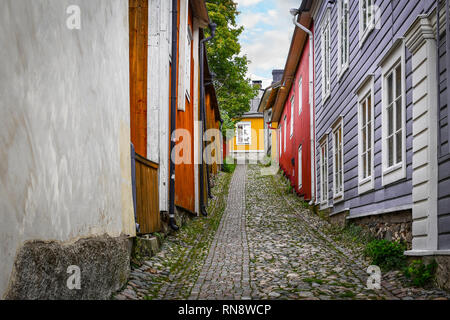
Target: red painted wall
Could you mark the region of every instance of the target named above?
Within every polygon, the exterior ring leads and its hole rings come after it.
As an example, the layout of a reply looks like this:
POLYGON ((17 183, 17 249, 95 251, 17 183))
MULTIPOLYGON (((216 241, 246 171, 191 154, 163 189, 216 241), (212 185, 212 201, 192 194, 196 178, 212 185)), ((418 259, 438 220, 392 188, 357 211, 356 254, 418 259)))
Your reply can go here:
POLYGON ((279 162, 281 168, 290 181, 299 196, 304 196, 305 200, 311 200, 312 195, 311 190, 311 152, 310 129, 310 115, 309 92, 309 42, 308 40, 303 51, 293 84, 291 88, 282 113, 279 124, 282 144, 282 154, 279 162), (299 160, 298 151, 300 145, 302 145, 302 187, 299 189, 298 176, 299 160), (294 98, 294 128, 292 137, 290 136, 291 102, 292 95, 294 98), (300 76, 302 79, 302 98, 303 104, 301 113, 299 116, 299 82, 300 76), (284 150, 284 126, 286 126, 286 153, 284 150), (291 163, 294 158, 294 165, 291 163), (284 121, 285 115, 287 120, 284 121))

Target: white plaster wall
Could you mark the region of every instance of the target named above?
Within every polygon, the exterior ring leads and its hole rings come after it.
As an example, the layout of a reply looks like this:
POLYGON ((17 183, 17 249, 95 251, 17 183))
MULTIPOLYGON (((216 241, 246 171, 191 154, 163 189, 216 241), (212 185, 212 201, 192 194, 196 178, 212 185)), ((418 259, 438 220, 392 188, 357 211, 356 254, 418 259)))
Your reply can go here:
POLYGON ((111 236, 134 233, 134 221, 130 180, 128 9, 128 0, 2 0, 0 7, 0 297, 5 294, 17 250, 27 240, 47 240, 74 241, 80 238, 107 233, 111 236), (73 3, 81 7, 81 30, 69 30, 66 26, 66 8, 73 3))

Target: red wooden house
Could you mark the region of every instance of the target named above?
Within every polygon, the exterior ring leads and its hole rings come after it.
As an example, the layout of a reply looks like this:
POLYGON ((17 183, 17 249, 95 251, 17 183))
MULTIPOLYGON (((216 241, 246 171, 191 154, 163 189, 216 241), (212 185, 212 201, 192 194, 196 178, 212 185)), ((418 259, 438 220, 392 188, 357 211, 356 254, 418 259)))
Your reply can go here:
MULTIPOLYGON (((313 103, 310 94, 311 87, 310 82, 311 78, 310 63, 310 45, 307 34, 296 27, 295 29, 281 82, 282 86, 278 92, 273 109, 272 121, 278 124, 278 150, 279 164, 285 175, 298 195, 309 201, 314 198, 314 189, 311 174, 314 170, 313 166, 314 134, 313 103)), ((302 15, 299 22, 308 28, 312 29, 312 19, 306 15, 302 15)))

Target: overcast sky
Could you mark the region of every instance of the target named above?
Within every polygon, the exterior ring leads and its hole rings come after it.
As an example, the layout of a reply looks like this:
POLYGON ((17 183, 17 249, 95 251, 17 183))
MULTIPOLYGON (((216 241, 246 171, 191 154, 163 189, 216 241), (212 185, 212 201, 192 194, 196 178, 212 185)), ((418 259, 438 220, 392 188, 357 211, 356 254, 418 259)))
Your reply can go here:
POLYGON ((301 0, 233 0, 238 3, 238 9, 241 13, 238 17, 238 24, 243 25, 245 29, 240 39, 242 47, 242 53, 247 55, 251 62, 249 66, 249 76, 254 80, 263 80, 263 87, 270 85, 272 78, 272 69, 283 69, 285 64, 291 38, 294 30, 294 26, 292 22, 292 17, 289 13, 289 8, 299 8, 301 0))

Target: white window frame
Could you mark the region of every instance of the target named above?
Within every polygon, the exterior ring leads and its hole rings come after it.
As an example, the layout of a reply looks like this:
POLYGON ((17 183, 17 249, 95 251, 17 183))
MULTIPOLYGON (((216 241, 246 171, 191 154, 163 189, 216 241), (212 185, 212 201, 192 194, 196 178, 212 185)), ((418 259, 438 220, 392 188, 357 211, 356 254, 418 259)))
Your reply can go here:
POLYGON ((190 26, 188 24, 187 29, 186 50, 186 55, 185 74, 185 91, 186 97, 190 102, 191 92, 191 72, 192 62, 191 64, 192 59, 191 55, 192 51, 192 46, 193 36, 192 31, 190 26))
POLYGON ((299 117, 301 115, 303 107, 303 90, 302 77, 300 77, 299 80, 299 109, 299 113, 298 111, 299 117))
POLYGON ((359 38, 360 46, 362 46, 370 33, 375 27, 375 15, 374 4, 375 0, 359 0, 359 38), (364 21, 368 22, 364 28, 364 21))
POLYGON ((247 122, 243 121, 236 124, 236 145, 239 146, 247 146, 251 145, 252 141, 252 137, 251 122, 247 122), (241 139, 242 136, 239 133, 239 126, 242 126, 244 131, 244 127, 249 127, 248 136, 248 143, 244 141, 243 143, 243 140, 245 137, 241 139))
POLYGON ((284 152, 286 152, 287 138, 286 134, 287 120, 287 115, 285 115, 284 118, 284 126, 283 124, 284 132, 284 152))
POLYGON ((344 136, 344 132, 343 117, 339 117, 333 126, 332 131, 333 155, 333 197, 336 202, 344 199, 344 195, 344 136), (341 140, 340 145, 336 148, 337 145, 336 140, 336 132, 340 130, 341 134, 341 140), (340 189, 339 191, 336 179, 338 174, 342 175, 341 176, 341 182, 340 189), (340 161, 339 168, 336 162, 336 156, 337 152, 341 153, 340 157, 340 161))
POLYGON ((329 185, 329 170, 328 165, 329 167, 328 160, 329 162, 328 155, 328 133, 321 139, 320 148, 319 146, 320 154, 320 199, 321 207, 328 207, 328 203, 329 191, 328 189, 329 185), (325 153, 325 158, 323 155, 323 150, 325 153))
POLYGON ((282 125, 280 125, 279 132, 279 149, 280 159, 282 155, 282 125))
MULTIPOLYGON (((385 186, 396 182, 402 179, 406 178, 406 103, 406 75, 405 71, 406 67, 405 58, 405 45, 403 41, 397 41, 394 46, 383 59, 380 64, 382 71, 382 185, 385 186), (388 131, 388 108, 390 107, 388 104, 388 77, 399 65, 401 66, 400 83, 402 87, 400 91, 401 97, 394 97, 394 100, 401 102, 401 108, 400 113, 403 119, 400 121, 401 127, 401 141, 402 145, 401 150, 401 161, 389 166, 388 159, 389 155, 388 150, 388 140, 389 136, 388 131)), ((396 134, 400 130, 395 130, 393 140, 394 160, 396 156, 396 134)), ((396 125, 395 111, 393 112, 394 117, 393 122, 394 128, 396 125)))
POLYGON ((290 101, 290 113, 291 117, 290 122, 290 138, 292 139, 294 131, 294 119, 295 101, 295 94, 293 94, 290 101))
POLYGON ((338 77, 340 78, 345 72, 349 66, 349 55, 350 57, 349 48, 349 40, 350 42, 349 33, 349 0, 338 0, 338 77))
POLYGON ((299 190, 303 187, 302 180, 302 145, 300 145, 298 151, 298 188, 299 190))
POLYGON ((374 75, 369 75, 364 81, 357 94, 358 96, 358 194, 362 194, 374 189, 374 139, 375 127, 374 115, 375 111, 374 88, 374 75), (364 163, 367 171, 370 169, 370 175, 364 176, 364 163), (368 102, 370 102, 370 119, 368 115, 368 102), (366 150, 363 149, 364 141, 364 137, 365 135, 366 150), (370 148, 370 162, 367 152, 370 148), (366 111, 362 110, 365 106, 366 111), (362 120, 365 115, 365 121, 362 120), (370 134, 370 140, 368 137, 370 134))
POLYGON ((328 8, 325 13, 323 19, 321 29, 321 42, 322 76, 322 99, 324 103, 330 96, 331 90, 331 60, 330 62, 331 54, 331 40, 330 13, 330 9, 328 8))

